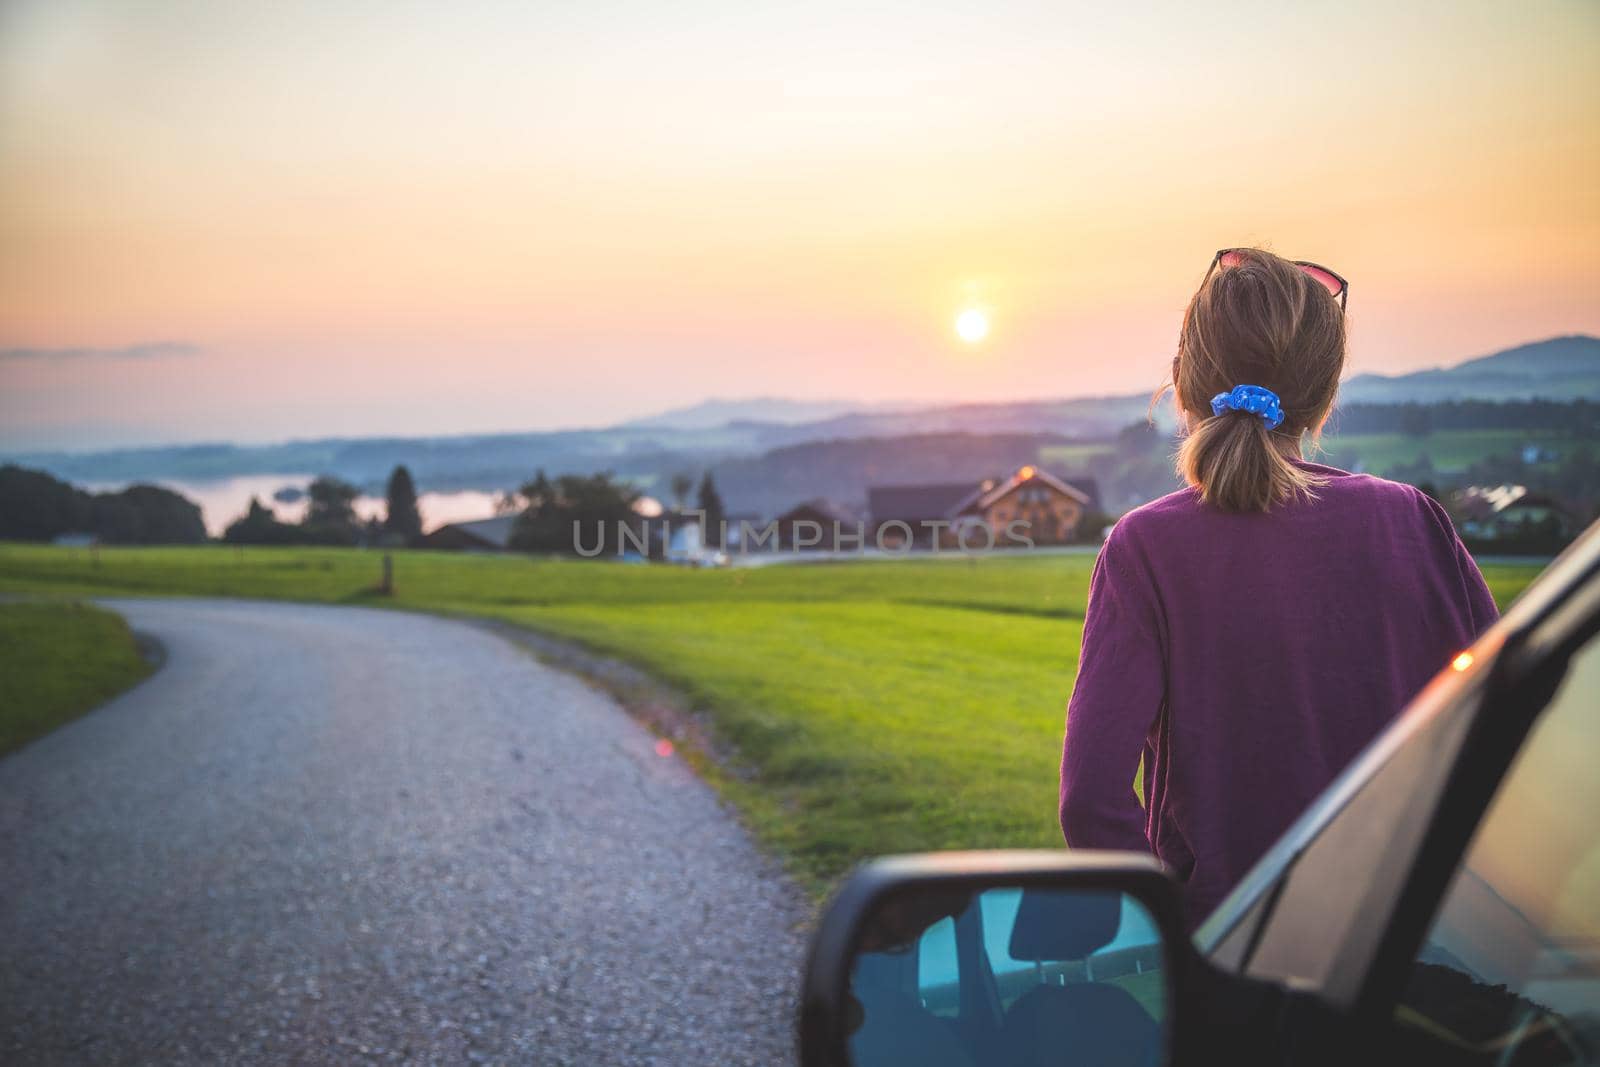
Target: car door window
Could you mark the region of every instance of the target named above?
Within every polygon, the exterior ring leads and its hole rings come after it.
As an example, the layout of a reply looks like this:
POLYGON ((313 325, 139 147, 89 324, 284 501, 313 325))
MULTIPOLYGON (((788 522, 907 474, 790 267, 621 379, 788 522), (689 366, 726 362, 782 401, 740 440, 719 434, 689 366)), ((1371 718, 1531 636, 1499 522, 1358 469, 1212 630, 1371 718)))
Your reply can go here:
POLYGON ((1477 832, 1416 961, 1395 1017, 1404 1039, 1429 1045, 1429 1062, 1528 1067, 1600 1063, 1600 775, 1594 764, 1600 749, 1600 643, 1593 641, 1575 656, 1564 681, 1515 760, 1477 832))

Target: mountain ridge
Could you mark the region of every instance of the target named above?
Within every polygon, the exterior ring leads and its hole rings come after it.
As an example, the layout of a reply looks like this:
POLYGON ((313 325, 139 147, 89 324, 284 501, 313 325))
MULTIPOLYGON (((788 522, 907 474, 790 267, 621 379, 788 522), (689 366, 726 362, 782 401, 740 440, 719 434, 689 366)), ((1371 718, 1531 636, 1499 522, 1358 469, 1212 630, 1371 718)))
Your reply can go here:
MULTIPOLYGON (((744 419, 762 404, 777 412, 798 412, 811 402, 778 398, 718 399, 677 411, 691 422, 714 410, 742 416, 717 425, 673 426, 673 412, 598 429, 421 437, 397 436, 307 439, 270 445, 190 444, 72 453, 59 451, 12 454, 0 458, 75 481, 101 483, 164 479, 213 480, 252 474, 328 473, 365 485, 379 484, 397 462, 409 465, 415 478, 433 488, 503 489, 517 486, 541 466, 552 473, 606 470, 648 481, 679 470, 698 469, 800 443, 937 434, 1049 434, 1086 440, 1107 439, 1150 412, 1149 393, 991 403, 891 407, 862 405, 810 421, 788 422, 744 419)), ((1392 376, 1365 374, 1348 379, 1341 388, 1340 403, 1425 403, 1469 399, 1600 399, 1600 338, 1577 333, 1529 343, 1445 367, 1392 376)), ((1171 427, 1169 404, 1157 411, 1158 423, 1171 427)), ((818 401, 823 407, 849 404, 844 401, 818 401)))
POLYGON ((1431 368, 1398 375, 1361 374, 1342 382, 1340 400, 1346 403, 1425 403, 1451 400, 1592 399, 1600 397, 1600 338, 1582 334, 1567 334, 1523 344, 1445 367, 1431 368))
POLYGON ((783 425, 824 420, 848 413, 889 406, 842 400, 803 400, 773 396, 757 396, 742 398, 708 398, 699 402, 616 423, 612 429, 674 429, 679 430, 710 429, 740 423, 774 424, 783 425))

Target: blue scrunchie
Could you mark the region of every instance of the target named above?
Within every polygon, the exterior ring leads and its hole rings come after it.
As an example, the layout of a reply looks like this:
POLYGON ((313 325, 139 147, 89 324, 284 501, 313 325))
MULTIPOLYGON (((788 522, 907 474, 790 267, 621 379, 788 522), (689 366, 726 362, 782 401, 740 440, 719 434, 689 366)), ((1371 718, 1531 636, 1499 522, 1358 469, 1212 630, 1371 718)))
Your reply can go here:
POLYGON ((1277 428, 1283 421, 1284 417, 1279 398, 1274 392, 1262 387, 1251 385, 1238 385, 1228 392, 1220 393, 1212 398, 1211 404, 1214 415, 1220 415, 1225 411, 1241 411, 1259 415, 1269 430, 1277 428))

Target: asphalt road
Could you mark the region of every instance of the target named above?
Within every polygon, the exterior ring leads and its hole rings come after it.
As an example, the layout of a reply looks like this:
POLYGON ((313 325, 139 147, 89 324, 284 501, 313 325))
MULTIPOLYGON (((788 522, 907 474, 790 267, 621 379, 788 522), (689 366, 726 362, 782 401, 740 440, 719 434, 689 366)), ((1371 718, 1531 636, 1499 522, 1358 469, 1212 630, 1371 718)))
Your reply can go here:
POLYGON ((157 636, 168 653, 164 668, 134 690, 0 762, 0 1063, 444 1062, 628 1064, 778 1064, 790 1062, 805 905, 698 779, 607 697, 474 626, 415 615, 339 607, 196 600, 109 602, 136 630, 157 636))

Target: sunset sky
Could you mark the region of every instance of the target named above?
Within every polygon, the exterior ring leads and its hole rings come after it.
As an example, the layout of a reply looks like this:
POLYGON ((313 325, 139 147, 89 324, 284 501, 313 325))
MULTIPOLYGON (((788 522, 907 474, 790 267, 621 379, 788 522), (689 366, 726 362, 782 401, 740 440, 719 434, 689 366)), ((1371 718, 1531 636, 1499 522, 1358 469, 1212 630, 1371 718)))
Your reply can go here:
POLYGON ((1533 3, 1159 5, 756 3, 96 3, 0 3, 0 450, 391 433, 446 433, 599 425, 711 397, 771 395, 909 402, 1035 398, 1150 389, 1172 354, 1178 314, 1217 247, 1253 243, 1325 263, 1349 277, 1352 371, 1394 372, 1451 362, 1553 334, 1600 331, 1600 5, 1586 0, 1533 3), (988 312, 989 335, 964 343, 954 321, 969 306, 988 312))

